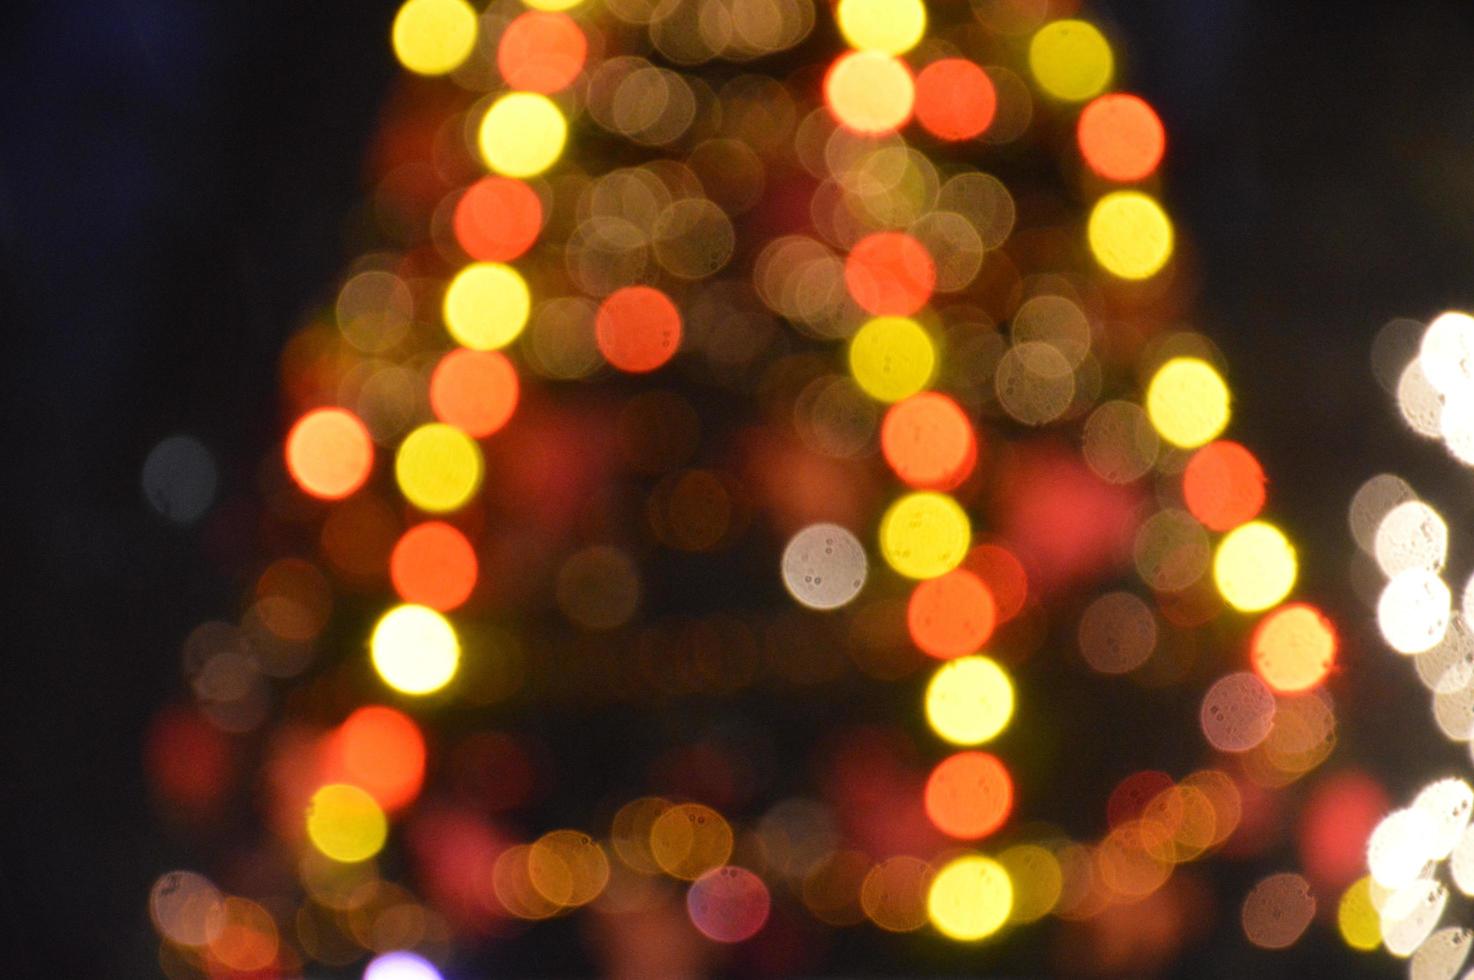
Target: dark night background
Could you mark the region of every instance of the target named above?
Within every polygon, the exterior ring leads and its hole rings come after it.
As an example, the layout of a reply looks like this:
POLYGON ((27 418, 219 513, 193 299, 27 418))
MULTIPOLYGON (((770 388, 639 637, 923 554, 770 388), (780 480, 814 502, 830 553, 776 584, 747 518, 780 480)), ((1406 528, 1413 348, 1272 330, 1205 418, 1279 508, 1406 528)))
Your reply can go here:
MULTIPOLYGON (((194 624, 232 607, 233 589, 210 571, 196 537, 154 518, 138 490, 142 457, 165 434, 190 431, 217 452, 227 490, 280 438, 275 361, 280 345, 345 264, 344 220, 364 192, 362 159, 395 71, 386 42, 392 1, 105 0, 0 13, 0 355, 4 368, 8 567, 12 576, 0 682, 0 933, 12 947, 0 969, 7 976, 124 977, 148 966, 155 943, 144 905, 153 876, 187 858, 159 825, 145 790, 138 741, 152 710, 178 692, 177 644, 194 624)), ((1474 5, 1462 2, 1361 5, 1230 0, 1122 0, 1085 7, 1114 26, 1122 45, 1123 83, 1158 105, 1169 130, 1166 197, 1201 271, 1197 324, 1225 350, 1238 400, 1234 435, 1259 452, 1273 480, 1271 508, 1302 545, 1304 592, 1337 613, 1349 636, 1336 692, 1343 729, 1336 759, 1366 765, 1399 801, 1437 770, 1468 766, 1437 734, 1411 670, 1378 647, 1370 614, 1349 592, 1346 505, 1361 480, 1386 469, 1402 473, 1448 517, 1456 536, 1474 511, 1463 471, 1407 431, 1369 369, 1370 340, 1384 321, 1474 302, 1474 5)), ((1402 971, 1387 957, 1348 954, 1322 923, 1282 955, 1249 950, 1227 908, 1212 940, 1191 950, 1182 976, 1382 976, 1402 971)), ((527 935, 498 960, 501 970, 587 971, 555 925, 527 935)), ((908 972, 904 947, 855 938, 834 947, 836 970, 908 972)), ((961 956, 935 968, 967 971, 961 956)))

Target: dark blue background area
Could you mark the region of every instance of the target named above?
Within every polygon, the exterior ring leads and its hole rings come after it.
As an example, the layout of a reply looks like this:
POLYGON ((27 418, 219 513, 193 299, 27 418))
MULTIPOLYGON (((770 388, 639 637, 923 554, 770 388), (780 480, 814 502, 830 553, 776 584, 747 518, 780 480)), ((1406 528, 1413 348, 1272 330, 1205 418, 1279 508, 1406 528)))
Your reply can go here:
MULTIPOLYGON (((278 436, 276 354, 305 309, 344 266, 343 219, 364 193, 362 159, 394 71, 385 44, 392 2, 108 0, 12 7, 0 16, 0 356, 4 372, 6 550, 13 607, 0 626, 0 931, 14 946, 0 973, 62 977, 150 976, 155 944, 144 906, 152 877, 187 857, 160 827, 142 783, 139 740, 150 714, 178 688, 177 643, 193 624, 234 607, 232 589, 205 571, 197 541, 154 518, 139 495, 138 470, 149 447, 173 431, 198 434, 219 456, 225 488, 242 486, 278 436)), ((1273 479, 1273 509, 1304 545, 1306 591, 1338 612, 1351 637, 1341 700, 1342 755, 1371 767, 1398 798, 1440 770, 1467 769, 1466 759, 1437 739, 1411 671, 1376 648, 1367 611, 1348 597, 1345 510, 1353 490, 1372 473, 1397 468, 1446 513, 1457 535, 1474 513, 1466 475, 1406 431, 1367 367, 1371 336, 1385 320, 1474 302, 1474 6, 1461 2, 1380 4, 1252 3, 1245 0, 1120 0, 1098 8, 1124 41, 1124 82, 1159 105, 1169 131, 1167 198, 1202 271, 1198 323, 1227 353, 1238 398, 1235 435, 1260 452, 1273 479)), ((1318 925, 1294 951, 1271 956, 1244 949, 1234 909, 1223 909, 1219 931, 1181 970, 1192 977, 1391 975, 1401 971, 1384 957, 1351 957, 1318 925)), ((536 930, 497 956, 497 972, 586 972, 565 922, 536 930)), ((832 952, 836 972, 909 972, 904 945, 847 937, 832 952)), ((934 968, 968 971, 961 956, 934 968)))

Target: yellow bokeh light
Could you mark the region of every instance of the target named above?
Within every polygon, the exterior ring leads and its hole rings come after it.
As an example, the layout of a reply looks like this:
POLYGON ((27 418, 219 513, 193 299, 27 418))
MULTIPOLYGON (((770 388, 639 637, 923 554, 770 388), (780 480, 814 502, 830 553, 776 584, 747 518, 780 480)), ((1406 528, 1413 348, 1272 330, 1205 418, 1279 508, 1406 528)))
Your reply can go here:
POLYGON ((481 262, 468 265, 460 270, 451 281, 444 297, 442 314, 448 331, 460 345, 479 351, 495 350, 506 346, 522 332, 528 320, 531 306, 530 292, 524 278, 514 269, 501 263, 481 262))
POLYGON ((854 335, 849 348, 849 367, 858 385, 873 398, 886 402, 900 401, 923 390, 933 377, 937 359, 935 346, 926 331, 915 321, 900 317, 880 317, 869 321, 854 335))
POLYGON ((928 914, 935 928, 950 938, 963 941, 977 941, 998 931, 1008 919, 1013 901, 1012 883, 1005 868, 996 861, 978 854, 969 854, 954 859, 940 870, 932 880, 927 899, 928 914))
POLYGON ((1149 384, 1145 399, 1147 412, 1152 425, 1163 439, 1176 446, 1189 449, 1204 445, 1219 435, 1227 425, 1230 417, 1230 399, 1228 386, 1216 370, 1206 362, 1196 358, 1180 357, 1169 360, 1156 373, 1149 384))
POLYGON ((526 178, 542 173, 554 164, 562 153, 567 137, 567 121, 555 103, 544 95, 528 92, 512 92, 497 99, 488 110, 479 127, 478 145, 484 161, 492 170, 509 177, 526 178))
POLYGON ((881 134, 901 128, 911 116, 915 101, 915 83, 908 68, 896 58, 874 51, 861 51, 844 55, 833 64, 824 81, 824 97, 831 112, 842 126, 863 134, 881 134))
POLYGON ((909 50, 920 41, 925 31, 927 19, 925 8, 921 0, 840 0, 836 14, 839 28, 847 43, 855 49, 897 55, 909 50))
POLYGON ((375 669, 386 684, 403 693, 417 695, 429 694, 445 686, 456 673, 460 656, 460 644, 454 629, 443 615, 427 607, 406 603, 386 612, 376 625, 371 638, 371 656, 375 669))
POLYGON ((474 48, 477 32, 477 16, 473 7, 464 0, 406 0, 395 16, 391 32, 392 47, 400 63, 409 70, 424 75, 442 75, 452 71, 462 64, 474 48))
POLYGON ((1220 593, 1226 602, 1240 611, 1249 612, 1261 611, 1277 604, 1288 594, 1295 582, 1298 566, 1295 549, 1279 529, 1265 522, 1255 521, 1244 524, 1225 535, 1219 543, 1214 560, 1214 579, 1220 593))
POLYGON ((1058 860, 1051 851, 1038 845, 1020 844, 1004 850, 997 859, 1007 872, 1013 887, 1013 899, 1009 917, 1011 922, 1024 924, 1036 921, 1053 910, 1063 892, 1063 873, 1058 860))
POLYGON ((312 797, 307 811, 306 826, 308 837, 317 850, 332 860, 347 863, 365 861, 381 851, 387 836, 387 820, 381 807, 369 793, 357 786, 346 784, 331 784, 320 787, 312 797))
POLYGON ((1102 197, 1093 207, 1087 226, 1088 245, 1097 262, 1111 274, 1126 280, 1144 280, 1158 273, 1171 257, 1174 247, 1174 233, 1171 221, 1159 203, 1150 196, 1138 191, 1117 191, 1102 197))
POLYGON ((545 11, 562 11, 571 9, 581 4, 584 0, 522 0, 526 6, 533 9, 545 11))
POLYGON ((1372 884, 1370 876, 1364 876, 1348 887, 1341 897, 1337 911, 1337 923, 1340 934, 1347 945, 1356 950, 1367 952, 1375 950, 1381 942, 1382 938, 1379 913, 1373 903, 1371 890, 1372 884))
POLYGON ((1063 19, 1047 24, 1034 35, 1030 43, 1029 54, 1030 69, 1039 87, 1050 96, 1066 101, 1084 101, 1100 93, 1109 83, 1113 74, 1114 62, 1110 45, 1098 29, 1087 22, 1074 19, 1063 19))
POLYGON ((1013 687, 1008 676, 996 662, 985 656, 968 656, 951 661, 938 668, 928 685, 925 696, 925 711, 929 724, 940 737, 954 744, 977 745, 992 739, 1006 727, 1013 713, 1014 701, 1013 687))
POLYGON ((479 488, 483 470, 481 449, 471 437, 459 429, 443 423, 431 423, 419 427, 409 434, 400 445, 395 462, 396 480, 404 497, 417 508, 432 513, 442 513, 456 510, 465 505, 479 488))
POLYGON ((880 550, 887 563, 897 572, 910 578, 931 579, 949 572, 961 562, 971 544, 971 524, 964 509, 950 496, 935 492, 917 492, 901 497, 889 507, 882 518, 879 531, 880 550))

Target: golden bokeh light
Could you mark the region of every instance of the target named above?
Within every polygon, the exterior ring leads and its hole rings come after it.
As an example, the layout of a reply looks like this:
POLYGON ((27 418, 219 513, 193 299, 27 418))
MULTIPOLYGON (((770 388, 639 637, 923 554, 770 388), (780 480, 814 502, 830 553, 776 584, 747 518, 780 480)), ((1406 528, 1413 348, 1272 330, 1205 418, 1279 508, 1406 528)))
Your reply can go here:
POLYGON ((455 675, 460 657, 460 642, 453 627, 441 614, 425 606, 405 604, 393 608, 384 614, 374 628, 370 643, 373 665, 383 681, 393 689, 411 695, 430 694, 444 687, 455 675))
POLYGON ((926 689, 925 710, 929 724, 940 737, 954 744, 971 746, 981 744, 997 736, 1008 724, 1013 714, 1014 702, 1013 686, 1008 676, 994 660, 981 656, 969 656, 950 661, 937 669, 926 689))
POLYGON ((938 871, 931 884, 927 904, 928 914, 935 928, 949 938, 961 941, 981 940, 997 932, 1008 921, 1013 902, 1013 890, 1010 877, 1005 867, 993 859, 977 854, 969 854, 952 860, 938 871))
POLYGON ((396 480, 405 498, 416 507, 431 513, 446 513, 463 507, 479 489, 484 467, 481 450, 473 439, 458 428, 442 423, 430 423, 413 430, 400 446, 395 461, 396 480))
POLYGON ((1174 229, 1170 219, 1157 201, 1139 191, 1115 191, 1101 198, 1092 209, 1087 228, 1087 239, 1091 252, 1102 267, 1115 276, 1128 280, 1144 280, 1156 275, 1168 262, 1174 251, 1174 229))
POLYGON ((562 154, 567 139, 568 123, 558 105, 542 94, 531 92, 512 92, 498 98, 488 109, 479 126, 478 145, 483 160, 490 169, 507 177, 524 178, 539 175, 554 165, 562 154))
POLYGON ((1228 533, 1219 541, 1213 564, 1214 580, 1219 592, 1228 604, 1243 612, 1255 612, 1270 608, 1283 600, 1295 583, 1298 571, 1298 558, 1295 548, 1281 531, 1273 525, 1262 521, 1254 521, 1241 525, 1228 533))
POLYGON ((1181 448, 1196 448, 1214 439, 1228 424, 1230 413, 1228 386, 1216 369, 1205 361, 1190 357, 1177 357, 1162 365, 1153 376, 1146 392, 1146 409, 1153 426, 1164 440, 1181 448))
POLYGON ((464 347, 480 351, 497 350, 512 342, 525 328, 531 308, 531 296, 526 282, 516 270, 501 263, 482 262, 468 265, 458 272, 447 288, 443 304, 443 316, 448 332, 464 347))
POLYGON ((879 531, 880 549, 885 560, 896 571, 910 578, 929 579, 944 575, 962 562, 971 543, 971 525, 966 513, 954 499, 944 494, 925 491, 908 494, 900 498, 889 507, 882 518, 879 531))
POLYGON ((406 0, 396 14, 391 31, 392 47, 400 63, 411 71, 423 75, 444 75, 458 68, 470 55, 475 45, 477 34, 477 13, 466 0, 406 0))
POLYGON ((307 834, 313 845, 325 856, 339 862, 352 863, 369 859, 381 850, 387 837, 388 824, 382 808, 366 790, 350 784, 329 784, 318 789, 311 798, 306 817, 307 834))
POLYGON ((1110 82, 1114 69, 1114 58, 1109 43, 1094 25, 1078 19, 1063 19, 1051 22, 1036 32, 1030 41, 1028 55, 1029 67, 1039 87, 1050 96, 1064 101, 1077 102, 1089 99, 1100 93, 1110 82))

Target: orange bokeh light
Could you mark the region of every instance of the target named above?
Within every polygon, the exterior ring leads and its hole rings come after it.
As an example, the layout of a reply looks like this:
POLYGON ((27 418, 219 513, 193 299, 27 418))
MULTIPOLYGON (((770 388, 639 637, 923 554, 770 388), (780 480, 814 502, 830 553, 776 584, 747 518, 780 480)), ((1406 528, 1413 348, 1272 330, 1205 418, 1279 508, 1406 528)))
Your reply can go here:
POLYGON ((939 830, 957 839, 975 840, 991 834, 1005 823, 1012 810, 1014 793, 1013 782, 1007 769, 997 757, 985 752, 968 751, 954 754, 937 765, 928 778, 924 792, 924 805, 928 817, 939 830))
POLYGON ((950 659, 978 652, 991 636, 997 621, 994 599, 988 587, 978 576, 964 568, 958 568, 939 577, 922 581, 913 590, 908 606, 907 621, 910 634, 917 647, 929 655, 941 659, 950 659))
POLYGON ((429 398, 432 409, 439 420, 457 427, 476 438, 484 438, 501 429, 515 412, 520 394, 519 380, 512 362, 500 352, 457 349, 445 355, 433 371, 429 385, 429 398))
POLYGON ((414 801, 421 789, 425 773, 426 745, 418 725, 406 715, 389 707, 371 705, 357 709, 330 735, 326 748, 324 782, 340 782, 355 785, 367 792, 386 810, 397 810, 414 801))
POLYGON ((915 82, 907 66, 899 59, 874 51, 853 51, 837 59, 826 74, 823 85, 825 102, 840 125, 859 133, 875 135, 891 132, 904 126, 911 116, 915 102, 915 82))
POLYGON ((507 26, 498 45, 497 66, 503 78, 510 88, 547 94, 558 92, 571 84, 583 69, 588 47, 586 36, 573 19, 562 13, 539 11, 528 11, 520 15, 507 26))
POLYGON ((542 202, 535 191, 524 182, 499 176, 486 176, 469 187, 456 202, 452 222, 456 240, 472 259, 485 262, 507 262, 524 254, 536 240, 541 230, 544 217, 542 202))
POLYGON ((844 276, 850 295, 861 308, 875 316, 909 316, 922 308, 930 298, 936 283, 936 270, 932 257, 920 242, 908 234, 891 231, 871 234, 858 242, 847 257, 844 276))
POLYGON ((959 58, 948 58, 936 61, 924 68, 916 77, 915 118, 928 132, 942 140, 957 141, 975 138, 985 132, 995 116, 997 101, 995 88, 983 69, 971 61, 959 58))
POLYGON ((466 601, 475 586, 478 573, 478 562, 473 548, 460 531, 446 523, 433 521, 420 524, 406 531, 395 546, 390 559, 390 575, 395 588, 405 602, 423 605, 442 611, 454 609, 466 601))
POLYGON ((1254 670, 1271 689, 1282 694, 1306 691, 1321 683, 1334 664, 1338 643, 1336 631, 1331 621, 1315 607, 1304 603, 1292 603, 1280 607, 1263 617, 1251 636, 1250 651, 1254 670))
POLYGON ((1246 448, 1236 442, 1221 440, 1198 449, 1189 461, 1183 475, 1183 496, 1189 512, 1210 530, 1228 531, 1256 517, 1264 506, 1266 477, 1258 459, 1246 448))
POLYGON ((374 451, 368 430, 357 416, 342 408, 321 408, 306 413, 292 427, 285 442, 285 458, 288 471, 296 483, 308 494, 323 499, 339 499, 349 496, 364 484, 372 467, 374 451))
POLYGON ((1080 114, 1077 126, 1077 141, 1085 161, 1098 175, 1112 181, 1131 182, 1144 179, 1157 169, 1165 149, 1165 132, 1161 120, 1149 104, 1137 96, 1124 93, 1112 93, 1095 98, 1080 114))
POLYGON ((916 488, 947 490, 955 487, 970 475, 977 460, 977 442, 973 427, 963 410, 950 397, 934 392, 925 392, 891 405, 884 418, 880 436, 881 448, 886 460, 901 480, 916 488))
POLYGON ((1022 564, 1011 550, 1001 545, 986 543, 975 546, 964 560, 963 567, 969 570, 986 584, 993 598, 998 623, 1003 623, 1014 617, 1022 610, 1028 595, 1028 578, 1022 564))
POLYGON ((682 325, 680 314, 672 300, 661 291, 646 285, 621 288, 606 298, 600 307, 596 319, 596 338, 599 349, 609 363, 617 369, 633 373, 649 372, 661 367, 674 355, 681 341, 682 325))

